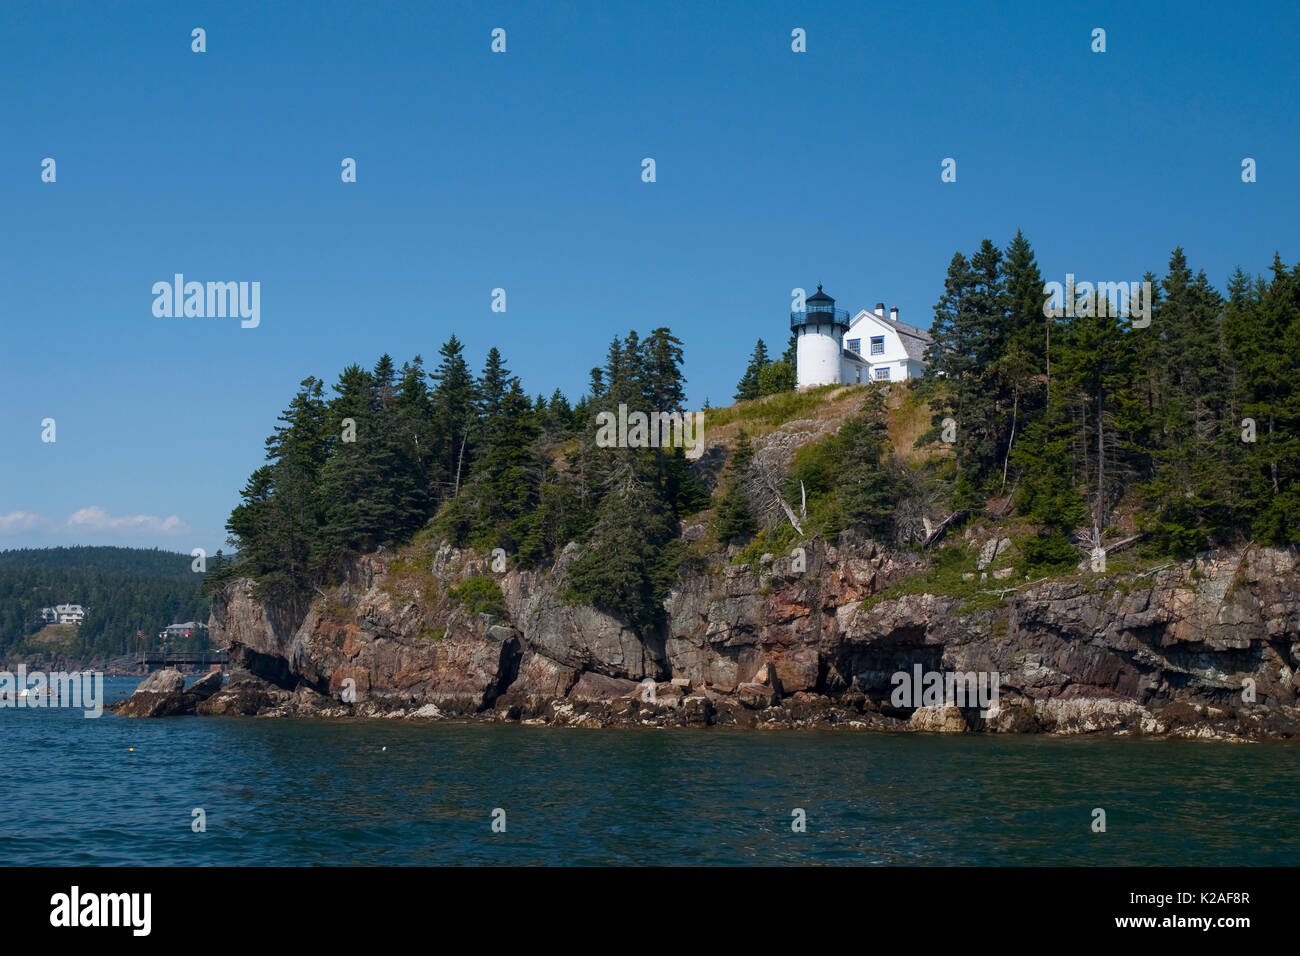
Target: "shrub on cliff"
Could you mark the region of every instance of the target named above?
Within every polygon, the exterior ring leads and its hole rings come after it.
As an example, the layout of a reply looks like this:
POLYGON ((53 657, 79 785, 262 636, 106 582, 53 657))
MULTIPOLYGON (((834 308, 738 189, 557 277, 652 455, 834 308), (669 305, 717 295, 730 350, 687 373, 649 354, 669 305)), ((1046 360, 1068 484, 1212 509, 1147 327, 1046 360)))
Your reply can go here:
POLYGON ((472 615, 486 613, 501 618, 507 617, 503 595, 497 582, 491 578, 480 574, 467 579, 449 592, 452 599, 463 606, 472 615))

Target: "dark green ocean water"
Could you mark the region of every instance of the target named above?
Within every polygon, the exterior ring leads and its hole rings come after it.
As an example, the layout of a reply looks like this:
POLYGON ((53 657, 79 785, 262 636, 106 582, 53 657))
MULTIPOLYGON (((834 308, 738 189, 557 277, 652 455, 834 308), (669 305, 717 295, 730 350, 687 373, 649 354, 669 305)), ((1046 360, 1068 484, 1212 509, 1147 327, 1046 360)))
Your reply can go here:
MULTIPOLYGON (((184 717, 158 720, 84 719, 79 711, 0 709, 0 851, 8 865, 677 864, 863 864, 1300 865, 1300 745, 1085 738, 899 735, 855 732, 567 729, 486 724, 420 724, 394 720, 316 721, 184 717), (807 833, 791 832, 793 809, 806 812, 807 833), (1106 833, 1092 832, 1092 810, 1106 811, 1106 833), (506 832, 491 832, 493 809, 505 810, 506 832), (207 832, 192 832, 193 809, 205 810, 207 832)), ((135 679, 109 679, 110 700, 129 694, 135 679)))

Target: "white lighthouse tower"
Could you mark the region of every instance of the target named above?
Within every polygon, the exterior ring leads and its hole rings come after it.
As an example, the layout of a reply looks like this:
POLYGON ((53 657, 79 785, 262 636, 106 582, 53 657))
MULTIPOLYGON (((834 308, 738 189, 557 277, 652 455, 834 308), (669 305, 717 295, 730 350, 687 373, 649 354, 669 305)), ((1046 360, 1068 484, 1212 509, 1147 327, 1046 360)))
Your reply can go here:
POLYGON ((850 325, 847 311, 835 309, 835 300, 823 292, 819 283, 816 293, 806 299, 804 312, 791 312, 791 327, 797 337, 796 381, 798 389, 840 383, 841 377, 843 338, 850 325))

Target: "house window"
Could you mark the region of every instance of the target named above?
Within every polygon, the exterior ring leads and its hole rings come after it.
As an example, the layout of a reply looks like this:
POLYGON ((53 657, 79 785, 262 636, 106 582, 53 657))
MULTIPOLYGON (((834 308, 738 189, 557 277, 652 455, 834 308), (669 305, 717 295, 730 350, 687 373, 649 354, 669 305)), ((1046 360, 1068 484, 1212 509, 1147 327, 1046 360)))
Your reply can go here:
POLYGON ((860 339, 850 339, 845 343, 848 350, 856 354, 860 354, 860 339))
POLYGON ((874 370, 874 378, 878 381, 886 381, 890 380, 890 369, 887 367, 881 367, 874 370))
POLYGON ((875 355, 880 355, 884 354, 884 341, 883 336, 879 337, 872 337, 870 340, 870 354, 875 355))

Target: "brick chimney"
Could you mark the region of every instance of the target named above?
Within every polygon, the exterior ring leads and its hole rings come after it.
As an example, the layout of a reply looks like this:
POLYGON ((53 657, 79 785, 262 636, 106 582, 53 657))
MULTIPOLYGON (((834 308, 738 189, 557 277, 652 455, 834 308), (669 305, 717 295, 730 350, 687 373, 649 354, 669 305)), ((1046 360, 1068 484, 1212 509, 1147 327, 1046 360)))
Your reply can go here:
POLYGON ((890 309, 890 319, 895 322, 899 322, 898 315, 899 310, 897 306, 891 306, 890 309))
POLYGON ((877 317, 884 318, 884 303, 877 303, 874 310, 877 317))

